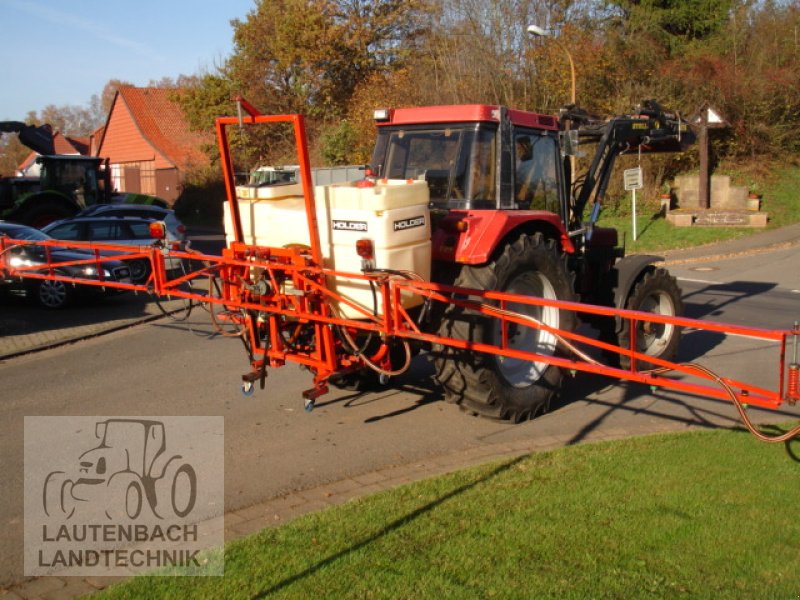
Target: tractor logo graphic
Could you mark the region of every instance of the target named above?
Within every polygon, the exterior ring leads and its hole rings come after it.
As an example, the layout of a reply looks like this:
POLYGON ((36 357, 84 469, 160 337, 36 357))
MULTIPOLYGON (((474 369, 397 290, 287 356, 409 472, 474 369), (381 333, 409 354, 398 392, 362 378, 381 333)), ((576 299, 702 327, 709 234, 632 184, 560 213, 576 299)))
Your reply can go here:
POLYGON ((166 436, 164 424, 160 421, 132 419, 109 419, 96 423, 95 434, 100 444, 80 454, 73 472, 53 471, 46 476, 43 491, 43 506, 47 516, 67 519, 88 509, 102 512, 110 520, 130 521, 152 513, 157 519, 184 518, 194 509, 197 493, 197 478, 194 468, 179 455, 171 455, 166 452, 166 436))

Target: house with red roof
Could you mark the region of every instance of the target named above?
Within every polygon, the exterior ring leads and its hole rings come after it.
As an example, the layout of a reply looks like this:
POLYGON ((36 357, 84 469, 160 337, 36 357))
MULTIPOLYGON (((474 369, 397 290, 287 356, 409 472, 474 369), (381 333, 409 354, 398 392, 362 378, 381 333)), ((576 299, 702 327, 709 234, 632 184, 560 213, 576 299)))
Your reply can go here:
POLYGON ((179 106, 173 98, 181 92, 175 89, 153 88, 141 88, 125 86, 119 88, 113 102, 96 155, 109 158, 112 174, 112 184, 119 192, 155 195, 173 204, 180 195, 186 175, 194 169, 208 165, 209 159, 202 149, 204 145, 214 143, 212 132, 191 132, 179 106))

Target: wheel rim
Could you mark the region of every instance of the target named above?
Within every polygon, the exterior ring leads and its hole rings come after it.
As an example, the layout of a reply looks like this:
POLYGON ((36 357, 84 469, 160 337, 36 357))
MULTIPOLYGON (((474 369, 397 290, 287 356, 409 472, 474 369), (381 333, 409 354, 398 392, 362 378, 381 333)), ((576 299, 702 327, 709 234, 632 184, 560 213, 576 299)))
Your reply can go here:
MULTIPOLYGON (((649 323, 639 322, 637 326, 637 336, 636 345, 639 352, 652 356, 659 356, 668 345, 674 331, 674 325, 661 323, 649 323)), ((638 310, 654 314, 668 316, 675 316, 675 309, 671 297, 665 292, 656 291, 647 295, 639 306, 638 310)))
POLYGON ((48 308, 57 308, 61 306, 66 302, 67 292, 65 283, 60 281, 55 281, 43 280, 39 286, 38 293, 41 303, 48 308))
POLYGON ((131 277, 132 281, 138 283, 146 279, 149 273, 149 265, 146 261, 140 260, 133 260, 128 262, 128 265, 130 269, 131 277))
MULTIPOLYGON (((556 350, 557 341, 555 335, 544 330, 508 324, 508 348, 518 350, 532 351, 545 356, 552 356, 556 350)), ((499 373, 511 386, 518 388, 528 387, 539 380, 549 365, 544 362, 536 362, 508 357, 497 357, 496 361, 499 373)), ((556 292, 548 279, 538 272, 529 272, 516 277, 505 291, 509 293, 544 298, 550 300, 557 300, 556 292)), ((519 303, 510 303, 505 306, 507 310, 529 316, 556 330, 559 325, 559 311, 556 307, 530 305, 519 303)), ((499 321, 494 327, 494 336, 498 343, 502 340, 502 326, 499 321)))

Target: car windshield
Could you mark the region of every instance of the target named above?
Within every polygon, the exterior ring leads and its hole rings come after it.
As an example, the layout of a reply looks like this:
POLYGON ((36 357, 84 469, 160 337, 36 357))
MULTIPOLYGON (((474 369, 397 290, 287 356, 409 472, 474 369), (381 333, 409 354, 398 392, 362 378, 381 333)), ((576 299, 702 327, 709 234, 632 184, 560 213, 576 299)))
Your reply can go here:
POLYGON ((0 234, 14 239, 36 241, 43 241, 52 239, 50 236, 36 229, 22 226, 18 226, 0 229, 0 234))

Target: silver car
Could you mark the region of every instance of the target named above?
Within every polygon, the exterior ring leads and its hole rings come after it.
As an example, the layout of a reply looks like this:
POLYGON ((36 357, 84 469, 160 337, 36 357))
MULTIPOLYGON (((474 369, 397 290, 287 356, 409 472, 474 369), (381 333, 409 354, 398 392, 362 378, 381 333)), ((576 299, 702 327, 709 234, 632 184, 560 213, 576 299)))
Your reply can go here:
POLYGON ((164 221, 169 232, 176 239, 185 240, 187 230, 185 226, 175 214, 174 210, 155 205, 131 204, 98 204, 90 206, 78 213, 75 217, 136 217, 164 221))
MULTIPOLYGON (((155 219, 132 217, 74 217, 57 221, 46 226, 43 231, 53 238, 68 241, 104 242, 135 246, 152 246, 157 240, 151 236, 150 225, 155 219)), ((146 283, 151 271, 151 265, 149 260, 142 258, 138 259, 124 260, 130 267, 132 282, 137 283, 146 283)), ((167 258, 165 266, 168 271, 181 268, 181 260, 176 258, 167 258)), ((174 243, 180 243, 184 241, 176 236, 167 228, 165 243, 169 246, 174 243)))

